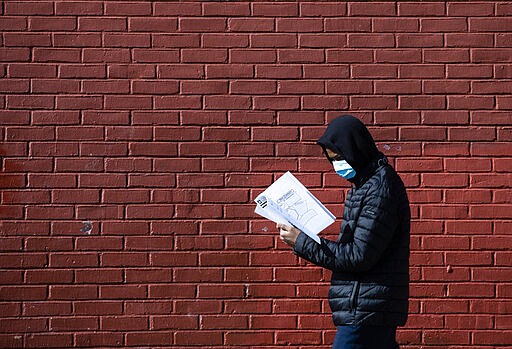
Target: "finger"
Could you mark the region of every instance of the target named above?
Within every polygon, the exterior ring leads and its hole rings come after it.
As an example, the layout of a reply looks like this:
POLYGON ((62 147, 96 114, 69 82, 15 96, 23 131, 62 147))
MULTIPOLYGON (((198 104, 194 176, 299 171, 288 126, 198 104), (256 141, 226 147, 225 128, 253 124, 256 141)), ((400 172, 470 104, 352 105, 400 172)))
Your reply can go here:
POLYGON ((284 224, 278 224, 278 228, 282 230, 289 231, 291 228, 292 230, 292 227, 284 224))

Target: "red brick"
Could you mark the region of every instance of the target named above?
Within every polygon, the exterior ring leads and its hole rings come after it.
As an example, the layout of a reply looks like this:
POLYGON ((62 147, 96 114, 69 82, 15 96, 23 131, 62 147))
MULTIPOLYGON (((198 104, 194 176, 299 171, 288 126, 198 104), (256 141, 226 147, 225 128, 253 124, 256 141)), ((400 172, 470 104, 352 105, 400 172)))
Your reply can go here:
POLYGON ((303 33, 308 32, 321 32, 323 28, 323 24, 321 19, 311 18, 277 18, 276 21, 276 32, 299 32, 303 33))
POLYGON ((27 28, 27 22, 26 18, 18 16, 6 16, 4 15, 0 24, 0 29, 7 31, 19 31, 26 30, 27 28))
MULTIPOLYGON (((268 266, 275 265, 286 266, 295 265, 297 261, 296 257, 287 253, 283 253, 281 252, 277 253, 259 252, 252 252, 251 255, 250 266, 268 266)), ((276 227, 273 224, 272 227, 276 227)))
MULTIPOLYGON (((117 283, 121 283, 123 280, 123 275, 122 270, 118 269, 110 269, 103 267, 100 269, 90 269, 76 270, 75 273, 76 284, 94 284, 117 283)), ((101 298, 105 297, 104 289, 101 293, 101 298)))
MULTIPOLYGON (((446 255, 446 263, 453 266, 457 265, 466 266, 489 266, 493 264, 493 258, 490 253, 474 252, 463 253, 461 252, 447 252, 446 255)), ((476 273, 476 270, 472 272, 476 273)), ((473 274, 473 279, 475 276, 473 274)))
MULTIPOLYGON (((54 34, 54 46, 57 47, 101 47, 101 41, 102 39, 100 34, 54 34)), ((74 22, 71 23, 74 25, 74 22)))
POLYGON ((0 320, 0 324, 4 333, 19 333, 24 331, 28 328, 35 332, 40 332, 47 331, 48 326, 46 319, 38 318, 31 319, 23 318, 18 319, 12 318, 5 318, 0 320))
POLYGON ((23 248, 23 241, 22 239, 17 237, 11 238, 7 237, 3 237, 1 242, 0 240, 0 251, 4 252, 11 251, 21 251, 23 248))
POLYGON ((431 156, 452 156, 465 155, 469 155, 468 144, 464 143, 459 143, 452 142, 448 143, 428 143, 423 146, 424 155, 431 156))
POLYGON ((253 15, 266 17, 283 16, 281 17, 298 16, 298 4, 292 3, 255 3, 253 6, 253 15))
POLYGON ((225 284, 221 285, 215 284, 209 285, 198 285, 198 299, 216 299, 220 297, 227 299, 241 299, 244 295, 244 286, 236 284, 237 285, 225 284))
POLYGON ((56 109, 69 109, 73 110, 80 109, 101 109, 103 106, 103 99, 100 97, 90 96, 56 96, 56 109))
POLYGON ((371 20, 364 18, 346 18, 340 17, 342 18, 325 18, 325 30, 328 32, 369 32, 371 27, 371 20))
POLYGON ((108 66, 108 77, 113 78, 154 78, 156 75, 155 66, 150 64, 114 64, 108 66))
POLYGON ((111 286, 107 285, 100 285, 100 299, 117 299, 121 300, 132 299, 143 299, 147 297, 147 286, 137 285, 115 285, 111 286))
POLYGON ((150 18, 146 17, 128 17, 128 27, 129 31, 142 32, 173 32, 177 30, 177 20, 172 18, 160 17, 154 17, 150 18))
POLYGON ((93 189, 57 189, 52 191, 52 203, 100 203, 100 195, 99 190, 93 189))
POLYGON ((424 250, 437 250, 441 248, 441 245, 443 245, 445 250, 468 250, 470 247, 470 239, 466 236, 459 236, 451 237, 443 236, 442 240, 438 237, 423 237, 422 242, 424 250))
POLYGON ((125 301, 125 313, 128 315, 134 314, 132 315, 157 314, 168 314, 172 312, 172 301, 163 301, 151 300, 149 301, 125 301))
POLYGON ((136 96, 132 95, 132 96, 128 95, 122 96, 113 96, 107 95, 105 98, 105 107, 109 109, 151 109, 152 103, 151 97, 145 96, 136 96))
POLYGON ((417 49, 383 49, 376 52, 376 62, 381 63, 420 63, 422 59, 421 52, 417 49))
POLYGON ((221 332, 217 331, 200 331, 200 333, 196 330, 191 332, 184 332, 180 331, 175 333, 175 345, 191 346, 196 345, 196 346, 221 345, 223 344, 223 336, 221 332))
POLYGON ((255 314, 270 314, 272 306, 271 302, 267 300, 252 300, 247 299, 243 300, 225 300, 225 308, 227 313, 255 314))
POLYGON ((510 155, 512 148, 511 143, 503 142, 494 142, 490 143, 484 142, 480 142, 482 143, 477 143, 472 145, 471 150, 473 155, 480 156, 505 156, 510 155))
MULTIPOLYGON (((223 239, 213 236, 191 237, 181 236, 176 238, 176 250, 180 251, 203 250, 222 250, 224 246, 223 239)), ((209 233, 209 231, 202 231, 205 233, 209 233)))
POLYGON ((20 2, 6 4, 4 14, 13 15, 53 15, 53 5, 51 2, 47 2, 19 1, 20 2))
POLYGON ((84 301, 80 302, 74 302, 74 313, 78 315, 105 315, 122 314, 122 309, 123 307, 121 302, 89 301, 84 301))
POLYGON ((17 300, 24 301, 29 301, 31 300, 36 301, 41 301, 47 299, 47 286, 30 286, 24 285, 22 286, 3 286, 0 290, 1 299, 5 301, 13 301, 17 300))
POLYGON ((49 327, 54 331, 93 331, 99 329, 98 318, 96 317, 61 317, 63 318, 51 317, 50 320, 49 327))
POLYGON ((83 346, 96 346, 100 347, 105 346, 121 346, 123 342, 123 337, 122 333, 110 332, 106 332, 102 331, 97 333, 91 332, 87 332, 77 333, 75 336, 75 341, 76 345, 83 346))
POLYGON ((71 65, 63 65, 59 67, 59 77, 64 78, 102 78, 106 77, 105 67, 101 65, 89 64, 85 64, 75 65, 69 64, 71 65))
POLYGON ((180 284, 174 283, 166 285, 165 284, 157 285, 149 285, 149 296, 152 298, 161 298, 178 299, 182 298, 189 299, 195 296, 196 292, 196 286, 189 284, 180 284))
POLYGON ((241 282, 245 281, 250 280, 261 282, 265 281, 268 282, 272 280, 272 270, 269 268, 263 268, 257 267, 259 268, 232 268, 226 269, 225 277, 225 281, 230 282, 241 282))
POLYGON ((218 266, 222 265, 229 266, 243 266, 248 265, 248 256, 246 253, 228 252, 224 252, 221 257, 217 252, 212 253, 204 253, 200 255, 200 266, 218 266))
POLYGON ((321 63, 325 61, 325 55, 323 50, 317 49, 280 49, 278 52, 278 56, 277 61, 280 63, 292 64, 295 63, 321 63))
POLYGON ((466 300, 446 300, 445 302, 441 302, 434 300, 426 301, 422 301, 422 311, 428 314, 440 314, 461 313, 466 313, 469 309, 469 302, 466 300))
POLYGON ((297 325, 297 316, 285 315, 271 315, 273 316, 265 315, 258 315, 251 318, 251 329, 294 329, 297 325))
POLYGON ((477 48, 472 51, 472 63, 500 63, 511 62, 512 60, 510 56, 511 49, 507 48, 501 49, 496 48, 496 49, 491 50, 483 48, 477 48))
POLYGON ((512 331, 508 330, 509 331, 475 331, 473 335, 473 340, 475 344, 480 344, 484 345, 488 344, 497 345, 508 345, 512 336, 512 331))
POLYGON ((37 222, 15 221, 6 221, 0 223, 3 232, 7 235, 48 235, 49 231, 49 224, 45 222, 37 222))
POLYGON ((146 222, 139 222, 133 221, 129 222, 125 221, 102 221, 102 229, 105 234, 122 235, 132 235, 147 234, 149 231, 149 224, 146 222))
POLYGON ((86 1, 71 1, 69 2, 60 2, 55 4, 55 13, 58 15, 102 15, 103 11, 101 2, 90 1, 84 2, 86 1))
POLYGON ((270 18, 229 18, 227 25, 230 32, 249 32, 253 33, 256 32, 270 32, 274 30, 274 19, 270 18))
POLYGON ((174 282, 195 282, 200 283, 217 282, 221 282, 223 278, 222 274, 218 268, 198 268, 191 269, 181 268, 175 271, 174 282))
MULTIPOLYGON (((273 342, 273 332, 258 331, 253 333, 241 332, 229 332, 226 337, 226 343, 229 345, 238 345, 249 344, 253 346, 260 345, 267 345, 273 342)), ((304 336, 300 334, 300 338, 304 338, 304 336)))
POLYGON ((247 292, 251 297, 260 298, 266 298, 273 294, 275 298, 292 297, 296 294, 293 286, 291 285, 280 283, 282 284, 271 285, 265 284, 249 285, 247 292))
POLYGON ((120 31, 124 31, 127 29, 126 20, 120 17, 78 17, 78 30, 83 31, 101 31, 105 30, 120 31))
MULTIPOLYGON (((204 49, 199 49, 196 48, 192 49, 181 49, 181 60, 186 63, 223 63, 227 62, 228 56, 228 52, 224 49, 216 49, 212 48, 204 49)), ((234 57, 240 55, 236 51, 233 53, 234 57)), ((237 60, 233 58, 233 63, 237 63, 237 60)))
POLYGON ((437 172, 442 171, 443 167, 443 162, 439 159, 397 159, 396 161, 395 168, 400 172, 414 172, 419 171, 423 173, 426 172, 437 172))
POLYGON ((206 315, 201 318, 201 324, 202 328, 207 329, 247 329, 249 320, 248 316, 240 315, 206 315))
POLYGON ((173 342, 173 332, 149 332, 146 331, 142 332, 131 332, 126 335, 126 345, 132 346, 135 345, 168 345, 173 342))
POLYGON ((23 305, 23 316, 38 316, 61 315, 71 315, 72 311, 72 302, 63 302, 51 301, 45 300, 47 301, 35 302, 25 302, 23 305))
POLYGON ((138 252, 106 252, 101 254, 101 265, 109 267, 134 266, 144 266, 149 265, 148 253, 138 252))
POLYGON ((443 47, 443 36, 439 34, 418 34, 405 33, 401 34, 396 34, 396 40, 398 49, 399 48, 417 47, 426 48, 439 47, 443 47))
POLYGON ((471 234, 475 233, 486 234, 491 234, 492 230, 491 223, 489 222, 465 221, 446 221, 446 232, 450 234, 471 234))
MULTIPOLYGON (((80 237, 76 238, 76 250, 86 251, 89 250, 93 251, 102 250, 121 250, 123 246, 123 242, 121 238, 115 237, 98 237, 91 236, 87 237, 80 237)), ((60 237, 59 240, 63 240, 60 237)))
POLYGON ((106 316, 101 318, 101 322, 100 329, 105 330, 121 330, 128 331, 145 330, 149 328, 148 317, 142 316, 106 316))
POLYGON ((223 32, 226 28, 226 20, 222 18, 179 18, 179 30, 183 32, 223 32))
POLYGON ((21 271, 11 270, 4 270, 0 272, 0 276, 1 276, 4 283, 5 284, 18 284, 18 285, 23 283, 23 275, 21 271))
POLYGON ((512 302, 507 300, 491 299, 482 299, 480 300, 472 300, 470 309, 472 313, 494 314, 498 315, 499 314, 509 314, 511 306, 512 306, 512 302))
POLYGON ((330 3, 324 2, 318 3, 309 2, 305 3, 300 3, 300 14, 303 16, 310 16, 314 17, 318 16, 322 17, 323 16, 341 16, 345 15, 347 11, 345 3, 330 3))
POLYGON ((105 94, 114 93, 127 93, 130 91, 130 87, 128 81, 110 79, 109 81, 87 80, 82 83, 82 91, 85 93, 100 93, 105 94))
POLYGON ((495 294, 495 289, 494 285, 487 283, 478 283, 473 282, 469 283, 455 283, 448 286, 448 295, 451 297, 480 297, 485 298, 489 297, 493 297, 495 294))
POLYGON ((436 330, 434 331, 425 331, 424 338, 425 343, 430 345, 443 344, 445 345, 457 343, 458 344, 470 344, 470 335, 467 331, 447 330, 436 330))
POLYGON ((94 253, 52 253, 49 257, 49 266, 58 268, 61 267, 94 267, 99 265, 98 254, 94 253))
POLYGON ((94 299, 98 297, 98 290, 96 286, 81 286, 75 285, 63 286, 51 285, 49 288, 49 299, 56 300, 67 300, 90 299, 94 299))
POLYGON ((203 11, 204 15, 209 16, 249 16, 251 11, 250 10, 250 3, 205 3, 203 7, 203 11))
POLYGON ((171 265, 176 266, 198 266, 198 257, 196 253, 191 253, 189 252, 185 253, 177 252, 169 253, 155 252, 150 254, 150 262, 152 266, 167 266, 171 265))
POLYGON ((445 201, 448 203, 491 203, 491 192, 486 190, 469 190, 465 189, 463 190, 447 190, 445 193, 445 201))
POLYGON ((33 54, 33 62, 48 62, 71 63, 75 63, 80 62, 80 49, 64 48, 39 48, 35 47, 33 54))
MULTIPOLYGON (((297 39, 296 35, 290 34, 252 34, 250 37, 250 47, 255 48, 292 48, 297 46, 297 39)), ((248 44, 242 45, 241 41, 239 47, 244 47, 248 44)))
POLYGON ((222 305, 221 301, 213 300, 212 301, 198 300, 189 301, 183 300, 177 300, 176 303, 176 312, 179 314, 192 314, 196 313, 207 314, 217 314, 221 313, 222 305))

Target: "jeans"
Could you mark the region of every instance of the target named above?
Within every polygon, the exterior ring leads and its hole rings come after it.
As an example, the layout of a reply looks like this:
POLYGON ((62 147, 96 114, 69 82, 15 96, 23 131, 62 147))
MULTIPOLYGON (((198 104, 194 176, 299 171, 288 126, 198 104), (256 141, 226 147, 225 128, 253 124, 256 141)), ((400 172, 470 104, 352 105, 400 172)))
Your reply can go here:
POLYGON ((338 330, 335 337, 332 349, 400 349, 396 341, 396 327, 378 326, 338 326, 338 330))

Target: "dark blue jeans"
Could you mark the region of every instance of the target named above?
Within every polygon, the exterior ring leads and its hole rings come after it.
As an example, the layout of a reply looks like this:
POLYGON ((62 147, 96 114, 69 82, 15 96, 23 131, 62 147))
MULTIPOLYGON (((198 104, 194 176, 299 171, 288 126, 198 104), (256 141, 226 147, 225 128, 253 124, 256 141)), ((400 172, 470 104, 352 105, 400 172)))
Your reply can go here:
POLYGON ((396 341, 396 327, 378 326, 338 326, 338 328, 333 345, 332 349, 398 349, 399 347, 396 341))

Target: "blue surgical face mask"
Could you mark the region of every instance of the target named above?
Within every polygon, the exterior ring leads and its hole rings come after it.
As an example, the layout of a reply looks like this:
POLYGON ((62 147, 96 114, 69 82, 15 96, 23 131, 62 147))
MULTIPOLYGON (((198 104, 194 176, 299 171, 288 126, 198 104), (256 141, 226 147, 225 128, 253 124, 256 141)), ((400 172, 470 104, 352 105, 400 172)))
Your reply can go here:
POLYGON ((332 162, 334 169, 335 170, 337 174, 346 179, 350 179, 352 178, 356 175, 356 171, 344 160, 339 160, 341 161, 334 161, 332 162))

